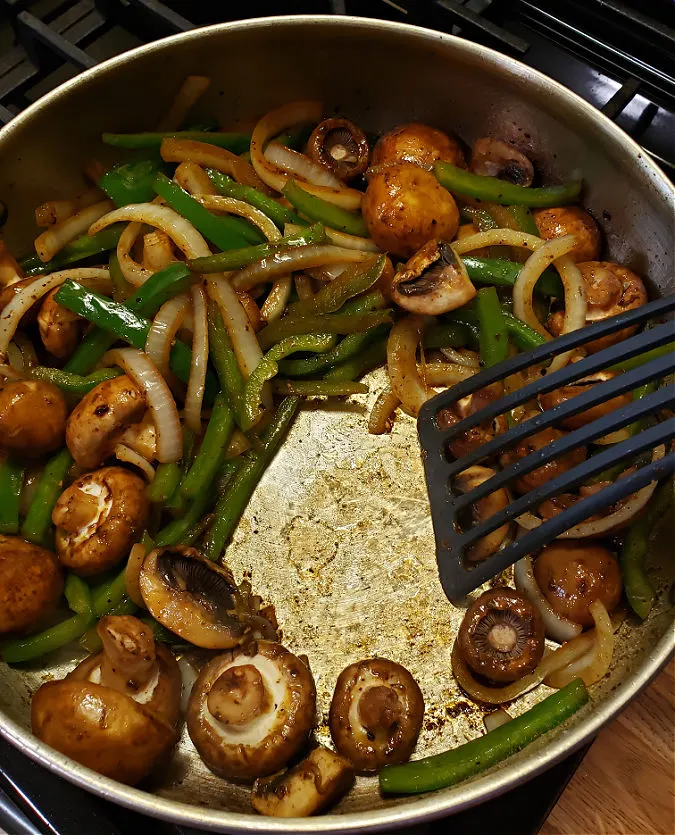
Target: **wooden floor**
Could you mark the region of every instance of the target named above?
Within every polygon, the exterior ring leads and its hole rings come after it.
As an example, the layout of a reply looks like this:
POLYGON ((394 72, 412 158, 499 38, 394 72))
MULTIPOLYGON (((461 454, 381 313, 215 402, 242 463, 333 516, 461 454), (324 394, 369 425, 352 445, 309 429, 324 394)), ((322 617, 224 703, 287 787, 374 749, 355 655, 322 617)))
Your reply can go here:
POLYGON ((675 835, 675 683, 674 674, 675 666, 672 662, 653 684, 609 726, 603 730, 587 755, 542 829, 540 835, 675 835))

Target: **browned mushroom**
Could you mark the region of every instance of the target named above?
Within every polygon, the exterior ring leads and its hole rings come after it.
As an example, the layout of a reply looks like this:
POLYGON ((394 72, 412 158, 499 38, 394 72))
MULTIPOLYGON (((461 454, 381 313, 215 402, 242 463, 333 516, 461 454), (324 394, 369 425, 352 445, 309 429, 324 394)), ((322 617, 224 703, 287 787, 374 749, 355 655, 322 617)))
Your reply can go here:
POLYGON ((149 505, 143 480, 127 470, 119 467, 107 467, 88 474, 77 480, 62 493, 52 512, 52 520, 56 528, 56 548, 60 561, 75 573, 84 576, 91 576, 112 567, 129 554, 129 550, 145 528, 149 513, 149 505))
POLYGON ((60 389, 47 381, 22 380, 6 383, 0 390, 0 450, 5 450, 27 457, 38 457, 55 450, 63 445, 66 425, 67 409, 65 399, 60 389))
MULTIPOLYGON (((538 399, 541 408, 545 410, 554 409, 576 396, 592 389, 594 385, 607 381, 618 375, 609 371, 600 371, 593 375, 586 377, 548 393, 539 395, 538 399)), ((562 421, 562 425, 569 429, 576 429, 604 416, 632 402, 632 397, 630 392, 613 398, 573 416, 569 417, 562 421)))
MULTIPOLYGON (((611 262, 595 261, 586 261, 577 264, 583 280, 587 305, 586 322, 589 324, 641 306, 648 301, 647 291, 641 278, 632 270, 611 262)), ((637 327, 625 329, 583 345, 588 352, 593 353, 621 342, 636 332, 637 327)), ((564 311, 556 311, 548 318, 548 327, 555 337, 563 332, 564 311)))
POLYGON ((408 260, 404 267, 395 274, 392 286, 392 299, 399 306, 413 313, 423 315, 440 315, 467 304, 476 294, 476 290, 470 280, 462 259, 457 256, 449 243, 439 239, 434 239, 429 241, 408 260))
POLYGON ((108 616, 101 620, 97 628, 103 644, 102 651, 86 659, 63 680, 45 683, 34 695, 31 710, 33 732, 43 741, 81 763, 106 776, 133 785, 145 777, 177 741, 177 726, 180 710, 181 676, 176 661, 166 648, 155 644, 150 628, 131 616, 108 616))
POLYGON ((500 587, 486 591, 472 603, 464 616, 457 635, 458 649, 463 659, 473 672, 499 683, 516 681, 534 670, 543 656, 545 635, 543 622, 539 611, 522 593, 508 587, 500 587))
POLYGON ((338 754, 322 746, 317 746, 299 763, 287 771, 269 777, 257 779, 254 784, 251 797, 252 806, 260 814, 277 817, 305 817, 314 814, 333 802, 350 788, 354 780, 354 772, 349 762, 338 754))
POLYGON ((400 163, 410 163, 430 170, 436 161, 445 161, 462 168, 466 167, 462 147, 456 139, 437 129, 421 123, 411 123, 398 126, 385 134, 379 139, 373 151, 371 162, 373 168, 400 163))
POLYGON ((187 725, 190 736, 202 759, 211 770, 224 777, 247 780, 274 773, 284 766, 306 742, 315 720, 316 698, 314 681, 308 667, 298 658, 278 643, 260 640, 214 657, 201 671, 192 689, 187 712, 187 725))
POLYGON ((576 235, 577 242, 568 255, 576 262, 590 261, 598 258, 600 253, 601 241, 599 228, 592 216, 579 206, 567 206, 555 208, 537 209, 533 210, 533 216, 541 237, 548 240, 570 234, 576 235))
POLYGON ((512 146, 498 139, 487 137, 476 140, 472 147, 470 166, 470 171, 479 175, 495 177, 521 186, 530 187, 534 178, 534 169, 530 160, 512 146))
MULTIPOLYGON (((506 523, 477 541, 468 550, 466 558, 471 562, 475 562, 485 559, 497 551, 505 541, 510 531, 510 524, 506 523)), ((485 521, 495 514, 506 508, 510 502, 509 491, 505 488, 500 488, 474 503, 471 510, 474 523, 485 521)), ((495 470, 484 466, 474 465, 462 471, 455 479, 455 486, 461 493, 467 493, 495 475, 495 470)))
MULTIPOLYGON (((450 428, 461 420, 474 414, 502 396, 504 391, 502 383, 496 382, 459 400, 450 407, 442 409, 437 416, 438 425, 441 430, 450 428)), ((460 458, 477 448, 490 441, 496 436, 507 431, 508 425, 505 415, 500 415, 492 420, 484 422, 454 438, 449 443, 449 449, 453 456, 460 458)))
POLYGON ((554 542, 544 548, 534 563, 534 576, 542 592, 555 612, 565 618, 586 627, 593 625, 594 621, 588 607, 599 599, 609 612, 615 608, 620 600, 622 589, 621 576, 617 560, 608 549, 599 544, 587 542, 554 542))
MULTIPOLYGON (((587 452, 585 447, 580 447, 553 459, 528 473, 519 476, 513 483, 513 488, 518 492, 523 494, 543 486, 557 476, 570 470, 585 460, 587 452)), ((500 464, 504 468, 550 445, 564 436, 566 432, 553 428, 546 428, 520 442, 514 448, 503 453, 500 457, 500 464)))
POLYGON ((370 151, 368 140, 364 132, 352 122, 343 118, 329 118, 319 123, 310 136, 307 146, 307 154, 316 162, 327 168, 341 180, 348 181, 364 173, 368 166, 370 151))
POLYGON ((331 736, 338 752, 349 760, 357 772, 367 773, 377 770, 385 765, 407 761, 414 748, 421 729, 425 707, 421 690, 412 675, 401 664, 382 658, 373 658, 351 664, 340 673, 331 702, 329 720, 331 736))
POLYGON ((15 536, 2 536, 0 538, 0 634, 24 631, 38 626, 45 616, 50 614, 63 590, 63 577, 60 565, 55 555, 49 551, 15 536))
POLYGON ((64 359, 70 356, 77 346, 84 320, 79 316, 56 302, 54 297, 59 288, 55 288, 47 295, 42 303, 37 318, 40 335, 43 343, 48 352, 57 358, 64 359))
POLYGON ((362 204, 363 218, 369 233, 376 245, 381 249, 399 257, 408 258, 432 238, 441 238, 449 241, 454 238, 459 224, 459 213, 454 199, 438 182, 432 173, 410 163, 397 163, 383 168, 371 176, 362 204))
POLYGON ((196 549, 180 546, 154 549, 143 560, 139 577, 140 592, 149 611, 163 625, 190 643, 208 649, 229 649, 238 645, 248 637, 276 638, 276 623, 271 622, 265 610, 260 608, 260 599, 243 586, 237 587, 231 572, 227 569, 205 559, 196 549))

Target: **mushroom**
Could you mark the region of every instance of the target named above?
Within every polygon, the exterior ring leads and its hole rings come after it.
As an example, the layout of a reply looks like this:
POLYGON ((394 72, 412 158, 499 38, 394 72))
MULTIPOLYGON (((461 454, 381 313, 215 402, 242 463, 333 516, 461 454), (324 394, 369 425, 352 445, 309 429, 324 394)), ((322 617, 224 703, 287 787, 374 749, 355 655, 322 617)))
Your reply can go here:
POLYGON ((305 817, 314 814, 327 806, 349 790, 354 781, 354 772, 349 762, 338 754, 323 746, 318 745, 300 762, 287 771, 264 778, 257 779, 254 784, 251 797, 252 806, 260 814, 277 817, 305 817))
POLYGON ((363 218, 371 238, 380 249, 402 258, 409 258, 429 240, 435 238, 451 240, 455 237, 459 222, 459 214, 456 203, 450 193, 441 186, 432 173, 410 163, 397 163, 383 168, 371 176, 362 204, 363 218))
POLYGON ((451 245, 444 240, 434 239, 429 241, 408 260, 404 267, 395 274, 392 287, 392 299, 399 306, 413 313, 423 315, 440 315, 467 304, 476 294, 476 290, 470 280, 463 262, 455 253, 451 245))
POLYGON ((145 490, 145 483, 140 477, 120 467, 106 467, 79 478, 62 493, 52 512, 52 522, 56 527, 55 540, 59 561, 80 576, 91 576, 111 568, 128 555, 132 546, 144 530, 149 516, 149 503, 145 490))
POLYGON ((187 726, 189 734, 201 758, 213 772, 227 778, 248 780, 274 773, 286 764, 306 742, 315 719, 316 699, 315 686, 311 673, 305 663, 279 644, 260 639, 217 656, 202 669, 192 689, 187 712, 187 726))
MULTIPOLYGON (((474 523, 479 523, 485 521, 508 506, 510 498, 507 488, 499 488, 476 502, 470 507, 474 523)), ((469 548, 466 557, 471 562, 476 562, 487 558, 499 549, 509 533, 510 525, 506 523, 480 539, 469 548)), ((467 493, 495 475, 495 470, 484 466, 474 465, 460 472, 455 480, 455 487, 462 493, 467 493)))
POLYGON ((31 458, 41 456, 54 451, 63 445, 66 426, 67 412, 66 402, 61 390, 51 383, 45 381, 29 380, 21 380, 6 383, 0 390, 0 449, 31 458))
MULTIPOLYGON (((0 289, 0 310, 3 310, 8 303, 21 291, 37 280, 34 275, 30 277, 21 279, 5 286, 0 289)), ((38 299, 24 315, 21 320, 22 325, 33 324, 36 320, 40 307, 40 303, 38 299)))
POLYGON ((600 253, 601 241, 599 228, 592 216, 579 206, 566 206, 560 207, 533 210, 533 216, 541 237, 548 240, 570 234, 576 235, 577 241, 574 247, 568 254, 576 262, 582 262, 597 259, 600 253))
MULTIPOLYGON (((521 475, 513 481, 513 486, 516 491, 523 494, 541 487, 556 477, 570 470, 585 460, 587 453, 586 448, 581 446, 549 461, 528 473, 521 475)), ((512 449, 505 452, 500 456, 500 464, 504 468, 538 451, 547 447, 564 436, 566 432, 553 428, 546 428, 523 440, 512 449)))
POLYGON ((150 628, 132 616, 106 616, 99 623, 97 629, 103 645, 102 651, 86 659, 64 679, 43 684, 33 697, 31 711, 33 733, 43 741, 86 766, 110 778, 133 785, 145 777, 176 743, 180 710, 181 676, 177 663, 171 653, 161 645, 156 645, 150 628))
POLYGON ((43 343, 48 352, 60 359, 64 359, 70 356, 77 346, 81 330, 82 318, 56 302, 54 297, 59 288, 55 288, 47 295, 40 308, 37 319, 40 334, 43 343))
POLYGON ((601 601, 609 612, 614 609, 620 600, 622 589, 621 576, 617 560, 607 548, 592 542, 555 542, 544 547, 534 563, 534 576, 542 592, 554 611, 562 617, 586 627, 592 626, 594 621, 588 607, 595 601, 601 601))
POLYGON ((0 634, 24 631, 36 627, 51 611, 62 593, 64 584, 61 566, 53 553, 39 546, 29 543, 18 537, 1 535, 0 540, 0 634))
POLYGON ((238 588, 229 570, 206 559, 195 549, 182 546, 155 549, 146 555, 140 570, 139 583, 141 595, 149 611, 161 624, 192 644, 207 649, 232 649, 251 635, 275 639, 277 625, 265 610, 260 610, 260 600, 243 585, 238 588))
MULTIPOLYGON (((590 324, 619 314, 647 303, 648 295, 642 279, 633 271, 616 263, 600 261, 586 261, 577 264, 583 280, 587 303, 586 322, 590 324)), ((587 352, 593 353, 621 342, 637 331, 637 327, 630 327, 583 345, 587 352)), ((563 331, 564 311, 556 311, 548 318, 548 326, 553 336, 559 336, 563 331)))
POLYGON ((307 154, 315 161, 328 169, 341 180, 348 181, 364 173, 368 165, 370 153, 369 143, 364 132, 352 122, 343 118, 329 118, 319 123, 310 136, 307 146, 307 154))
MULTIPOLYGON (((607 381, 618 375, 612 371, 599 371, 594 374, 547 393, 539 395, 538 399, 540 406, 543 410, 555 409, 570 399, 592 389, 594 385, 607 381)), ((579 428, 616 410, 632 402, 632 397, 630 393, 626 393, 603 402, 576 415, 566 418, 561 425, 569 429, 579 428)))
POLYGON ((366 773, 375 771, 385 765, 407 761, 412 753, 421 729, 425 707, 421 690, 412 675, 401 664, 382 658, 361 660, 346 667, 338 677, 330 708, 329 721, 331 736, 338 752, 352 763, 357 772, 366 773))
POLYGON ((534 169, 530 160, 512 146, 498 139, 485 137, 475 141, 472 147, 471 158, 469 170, 477 175, 495 177, 521 186, 530 187, 534 178, 534 169))
POLYGON ((410 163, 430 170, 436 161, 445 161, 462 168, 466 167, 462 148, 458 140, 439 130, 421 123, 411 123, 398 126, 382 136, 375 145, 370 164, 374 168, 400 163, 410 163))
MULTIPOLYGON (((450 428, 463 419, 471 416, 502 396, 504 392, 503 383, 495 382, 455 402, 452 406, 440 410, 437 416, 438 428, 442 431, 450 428)), ((483 422, 450 440, 447 447, 455 458, 460 458, 477 448, 491 441, 494 437, 507 431, 508 425, 505 415, 499 415, 492 420, 483 422)))
POLYGON ((125 374, 112 379, 102 382, 85 395, 72 412, 66 426, 66 443, 76 463, 86 469, 92 469, 99 466, 105 459, 111 455, 121 435, 128 426, 141 420, 146 409, 146 394, 125 374))
POLYGON ((545 635, 543 622, 539 611, 524 594, 511 588, 500 587, 486 591, 477 598, 465 613, 457 635, 458 648, 461 656, 472 671, 495 682, 504 683, 516 681, 534 670, 543 656, 545 635))

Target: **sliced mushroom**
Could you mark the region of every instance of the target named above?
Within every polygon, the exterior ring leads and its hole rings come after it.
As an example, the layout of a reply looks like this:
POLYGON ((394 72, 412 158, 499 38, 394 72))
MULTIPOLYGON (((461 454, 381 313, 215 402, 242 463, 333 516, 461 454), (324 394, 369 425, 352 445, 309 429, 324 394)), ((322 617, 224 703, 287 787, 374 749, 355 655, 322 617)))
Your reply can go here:
POLYGON ((112 379, 102 382, 82 398, 69 417, 66 428, 66 443, 76 463, 87 470, 99 466, 112 453, 121 433, 132 424, 140 421, 146 409, 146 398, 144 393, 126 374, 112 379))
POLYGON ((41 456, 54 451, 63 445, 66 427, 67 409, 65 399, 60 389, 47 381, 21 380, 7 383, 0 390, 0 449, 31 458, 41 456))
MULTIPOLYGON (((501 487, 473 504, 471 509, 473 520, 476 524, 485 521, 495 514, 507 507, 510 502, 509 490, 501 487)), ((480 539, 470 547, 467 553, 467 559, 471 562, 476 562, 487 558, 497 551, 505 540, 509 533, 510 525, 506 523, 480 539)), ((483 466, 475 465, 462 471, 455 479, 455 487, 462 493, 467 493, 495 475, 495 470, 483 466)))
POLYGON ((544 548, 534 562, 534 576, 542 592, 553 609, 558 615, 586 627, 593 626, 594 620, 588 609, 593 602, 600 600, 608 611, 614 609, 620 600, 622 589, 621 576, 617 560, 607 548, 591 542, 578 543, 554 542, 544 548))
MULTIPOLYGON (((600 371, 591 376, 585 377, 575 382, 545 394, 540 394, 538 398, 540 406, 544 410, 554 409, 576 396, 592 389, 594 385, 608 381, 618 375, 610 371, 600 371)), ((569 429, 576 429, 604 416, 632 402, 632 397, 630 393, 625 393, 568 418, 562 421, 561 425, 569 429)))
POLYGON ((374 772, 385 765, 407 761, 414 748, 421 729, 425 707, 421 690, 413 677, 403 666, 387 659, 375 658, 353 663, 343 670, 338 679, 330 707, 329 722, 331 735, 338 752, 350 761, 358 773, 374 772))
POLYGON ((556 208, 537 209, 533 210, 533 216, 541 237, 548 240, 570 234, 576 236, 577 242, 569 254, 575 262, 582 262, 597 259, 600 253, 601 241, 599 227, 591 215, 579 206, 554 207, 556 208))
POLYGON ((80 576, 90 576, 113 567, 129 554, 131 547, 145 529, 149 514, 149 505, 143 480, 127 470, 119 467, 107 467, 88 474, 77 480, 62 493, 52 512, 52 520, 56 528, 56 549, 61 563, 80 576))
POLYGON ((149 461, 156 459, 157 449, 157 436, 155 424, 150 410, 147 410, 142 420, 138 423, 134 423, 122 432, 114 442, 122 444, 130 448, 149 461))
POLYGON ((352 122, 343 118, 330 118, 319 123, 310 136, 307 146, 307 154, 316 162, 326 167, 341 180, 348 181, 364 173, 368 166, 370 151, 368 140, 364 132, 352 122))
POLYGON ((445 241, 438 239, 429 241, 409 259, 405 265, 394 277, 392 288, 392 299, 399 306, 413 313, 423 315, 440 315, 467 304, 476 294, 476 290, 470 280, 463 262, 455 253, 451 245, 445 241))
POLYGON ((31 712, 33 733, 46 743, 101 774, 132 785, 143 779, 168 752, 177 740, 177 724, 180 713, 181 675, 176 660, 166 648, 155 644, 150 628, 131 616, 107 616, 100 621, 98 631, 103 643, 102 651, 86 659, 62 681, 53 681, 42 685, 33 697, 31 712))
POLYGON ((398 126, 385 134, 379 139, 373 151, 371 165, 376 169, 380 167, 400 163, 410 163, 430 170, 436 161, 445 161, 462 168, 466 167, 463 151, 460 143, 453 137, 433 127, 419 123, 411 123, 398 126))
MULTIPOLYGON (((556 458, 531 471, 516 478, 513 483, 513 488, 518 492, 523 494, 541 487, 557 476, 570 470, 585 460, 587 452, 585 447, 579 447, 556 458)), ((564 436, 566 432, 553 428, 546 428, 522 441, 512 449, 505 452, 500 456, 500 464, 504 468, 550 445, 564 436)))
MULTIPOLYGON (((463 419, 474 414, 495 400, 503 396, 504 388, 502 382, 496 382, 457 401, 450 407, 442 409, 437 416, 437 423, 440 430, 448 429, 463 419)), ((477 448, 492 440, 496 436, 507 431, 508 425, 505 415, 499 415, 492 420, 483 422, 454 438, 448 443, 448 447, 454 458, 460 458, 477 448)))
POLYGON ((498 139, 487 137, 476 140, 472 147, 470 166, 470 171, 478 175, 495 177, 521 186, 530 187, 534 178, 534 169, 530 160, 512 146, 498 139))
POLYGON ((543 656, 545 635, 543 622, 539 611, 522 593, 508 587, 500 587, 485 592, 476 599, 467 611, 460 626, 457 637, 459 653, 472 671, 493 681, 503 683, 516 681, 534 670, 543 656))
POLYGON ((63 576, 61 566, 53 553, 39 546, 27 542, 16 536, 4 536, 0 537, 0 634, 23 631, 37 627, 45 617, 50 615, 63 590, 63 576))
POLYGON ((260 778, 255 781, 251 797, 252 806, 260 814, 277 817, 305 817, 317 813, 348 791, 354 781, 354 772, 349 762, 338 754, 322 746, 317 746, 299 763, 287 771, 265 778, 260 778))
POLYGON ((79 316, 56 302, 54 297, 59 288, 55 288, 45 298, 40 308, 37 318, 40 335, 43 343, 48 352, 60 359, 64 359, 70 356, 77 346, 81 331, 81 326, 84 320, 79 316))
POLYGON ((315 719, 316 700, 315 685, 310 671, 302 661, 279 644, 268 641, 256 641, 213 658, 202 670, 193 687, 188 705, 187 724, 189 734, 202 759, 211 770, 224 777, 248 780, 274 773, 284 766, 306 742, 315 719))
POLYGON ((276 625, 266 617, 266 612, 260 609, 260 599, 250 593, 246 587, 238 588, 230 571, 205 559, 196 549, 180 546, 152 550, 143 561, 139 577, 140 591, 146 606, 155 619, 188 642, 207 649, 229 649, 238 645, 248 636, 276 638, 276 625))

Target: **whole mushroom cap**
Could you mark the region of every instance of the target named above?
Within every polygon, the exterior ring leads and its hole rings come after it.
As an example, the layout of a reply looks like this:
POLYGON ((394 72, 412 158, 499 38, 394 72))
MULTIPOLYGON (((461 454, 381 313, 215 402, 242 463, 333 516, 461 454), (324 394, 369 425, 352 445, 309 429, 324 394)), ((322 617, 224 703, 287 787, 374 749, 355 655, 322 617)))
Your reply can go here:
POLYGON ((27 542, 19 537, 1 535, 0 540, 0 634, 23 631, 38 625, 45 615, 49 613, 62 593, 64 584, 62 569, 55 554, 39 546, 27 542))

